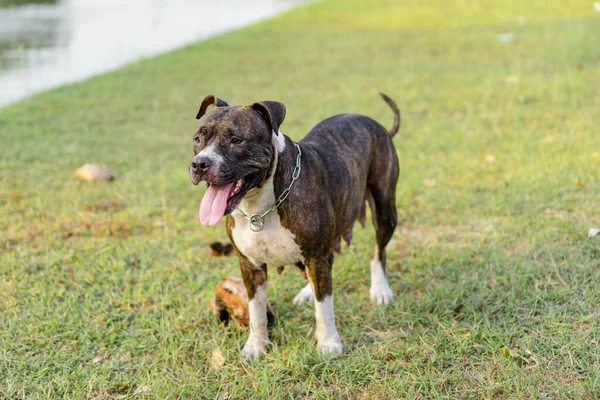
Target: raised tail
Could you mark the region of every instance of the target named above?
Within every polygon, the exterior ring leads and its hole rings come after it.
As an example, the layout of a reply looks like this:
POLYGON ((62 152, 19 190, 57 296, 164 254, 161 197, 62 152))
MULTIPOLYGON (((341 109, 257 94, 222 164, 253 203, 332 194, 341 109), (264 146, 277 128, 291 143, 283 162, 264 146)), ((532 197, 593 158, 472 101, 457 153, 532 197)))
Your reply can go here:
POLYGON ((395 102, 393 100, 383 93, 380 93, 380 95, 384 101, 388 104, 394 113, 394 122, 392 128, 388 131, 391 138, 392 137, 393 137, 399 130, 401 122, 401 116, 400 111, 397 106, 395 102))

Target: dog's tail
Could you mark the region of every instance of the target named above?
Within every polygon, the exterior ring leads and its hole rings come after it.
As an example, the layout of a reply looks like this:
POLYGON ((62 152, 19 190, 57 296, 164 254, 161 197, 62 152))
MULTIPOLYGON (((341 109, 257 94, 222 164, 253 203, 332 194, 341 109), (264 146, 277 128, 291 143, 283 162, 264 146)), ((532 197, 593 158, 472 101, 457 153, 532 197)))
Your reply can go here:
POLYGON ((394 122, 392 127, 389 131, 390 138, 391 137, 393 137, 399 130, 401 122, 401 116, 400 111, 397 106, 395 102, 393 100, 383 93, 380 93, 380 95, 384 101, 388 104, 394 113, 394 122))

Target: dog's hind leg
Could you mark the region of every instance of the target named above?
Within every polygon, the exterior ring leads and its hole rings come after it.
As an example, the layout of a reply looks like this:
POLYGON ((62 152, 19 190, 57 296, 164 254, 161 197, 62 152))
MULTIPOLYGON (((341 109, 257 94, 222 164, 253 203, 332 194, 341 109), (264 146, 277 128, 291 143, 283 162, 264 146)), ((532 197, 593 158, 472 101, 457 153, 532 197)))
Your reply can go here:
MULTIPOLYGON (((313 288, 310 282, 293 298, 293 304, 297 306, 306 303, 312 303, 314 300, 313 288)), ((301 262, 299 262, 295 265, 300 268, 302 277, 306 280, 308 279, 305 265, 301 262)))
POLYGON ((313 302, 314 298, 312 285, 309 283, 294 297, 293 302, 294 305, 300 305, 304 303, 306 303, 313 302))
POLYGON ((390 304, 393 300, 393 293, 388 283, 385 271, 386 261, 386 247, 393 235, 397 222, 397 216, 395 204, 395 195, 391 190, 383 191, 373 187, 370 191, 370 196, 367 196, 372 213, 372 217, 376 232, 376 243, 373 253, 373 257, 370 264, 371 274, 371 281, 370 294, 371 300, 375 302, 379 305, 390 304))

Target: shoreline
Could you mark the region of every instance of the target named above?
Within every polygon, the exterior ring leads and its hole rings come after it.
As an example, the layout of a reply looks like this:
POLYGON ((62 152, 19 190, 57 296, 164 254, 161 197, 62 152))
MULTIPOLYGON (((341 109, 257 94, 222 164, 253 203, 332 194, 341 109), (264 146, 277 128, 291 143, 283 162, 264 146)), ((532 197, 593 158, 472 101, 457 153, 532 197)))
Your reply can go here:
MULTIPOLYGON (((50 5, 27 5, 2 10, 6 15, 0 17, 19 21, 16 26, 26 23, 42 26, 49 30, 43 33, 51 41, 43 48, 25 48, 8 50, 5 55, 15 60, 8 59, 7 69, 0 71, 0 108, 20 101, 30 96, 68 84, 77 83, 96 76, 115 71, 132 63, 164 54, 233 31, 256 24, 302 5, 303 1, 262 0, 249 10, 243 9, 239 11, 235 0, 217 5, 197 5, 182 1, 169 2, 168 8, 158 2, 141 2, 127 8, 117 7, 109 3, 101 6, 91 4, 61 3, 50 5), (25 60, 25 67, 11 67, 12 63, 19 66, 25 60), (133 26, 129 26, 130 19, 136 21, 133 26), (91 14, 93 8, 101 7, 91 14)), ((29 38, 25 36, 20 40, 31 41, 40 40, 33 36, 29 38)), ((15 36, 27 32, 14 31, 15 36)))

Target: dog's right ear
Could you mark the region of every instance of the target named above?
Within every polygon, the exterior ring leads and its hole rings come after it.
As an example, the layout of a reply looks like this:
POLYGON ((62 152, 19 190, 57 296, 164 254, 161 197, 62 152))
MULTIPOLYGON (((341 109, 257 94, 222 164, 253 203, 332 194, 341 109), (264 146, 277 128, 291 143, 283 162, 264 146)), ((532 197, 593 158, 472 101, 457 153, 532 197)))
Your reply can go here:
POLYGON ((228 106, 228 103, 223 100, 220 99, 213 95, 209 95, 202 101, 201 105, 196 117, 197 120, 201 118, 206 112, 207 108, 210 106, 214 106, 219 107, 228 106))

